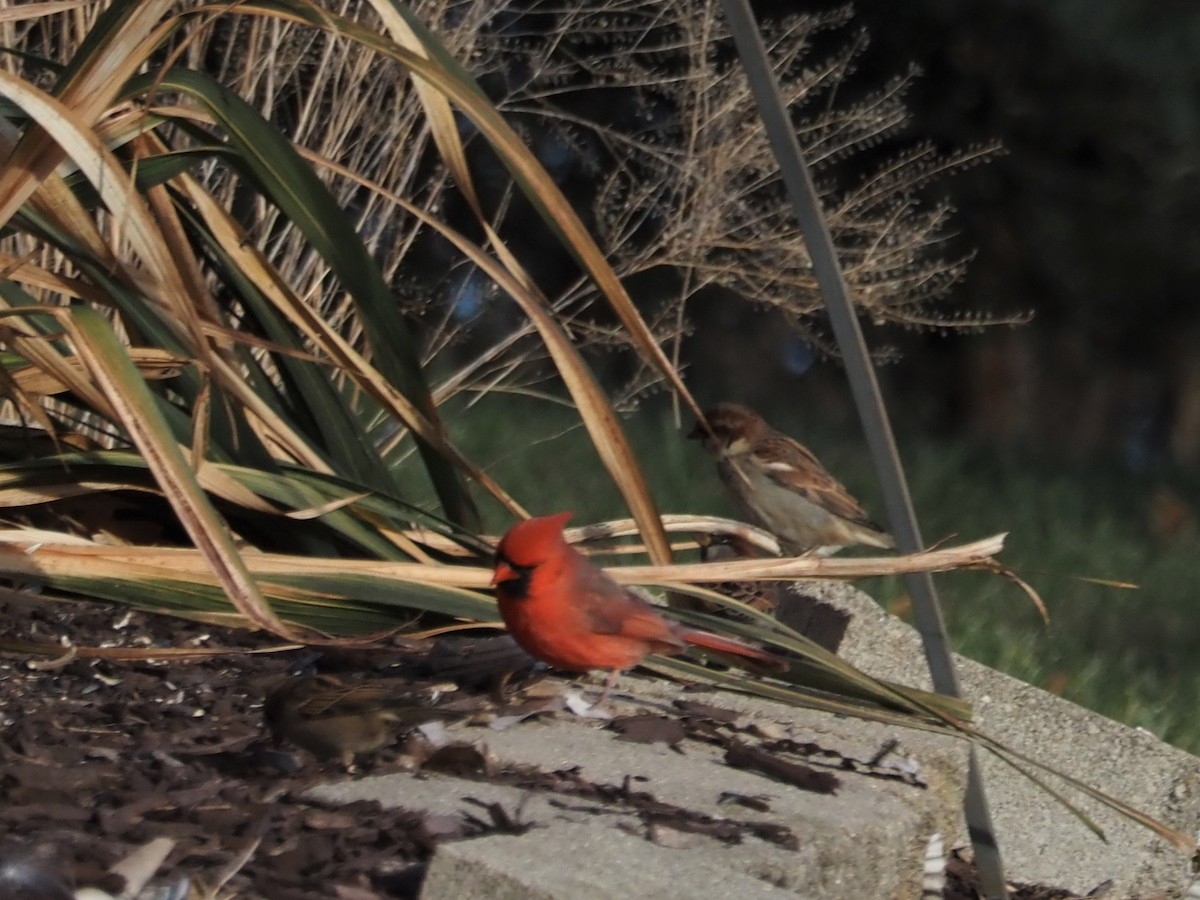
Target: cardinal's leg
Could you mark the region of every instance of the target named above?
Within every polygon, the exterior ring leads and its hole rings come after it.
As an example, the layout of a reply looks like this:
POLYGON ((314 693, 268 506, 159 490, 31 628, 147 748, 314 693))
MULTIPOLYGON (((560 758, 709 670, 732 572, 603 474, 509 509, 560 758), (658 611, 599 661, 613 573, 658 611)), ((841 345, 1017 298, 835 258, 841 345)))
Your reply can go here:
POLYGON ((600 707, 606 700, 610 691, 614 686, 622 670, 612 669, 606 679, 601 693, 593 705, 595 707, 600 707))
POLYGON ((579 716, 596 718, 609 719, 613 714, 605 708, 605 702, 619 675, 621 670, 611 670, 606 678, 601 692, 594 702, 588 703, 579 692, 569 691, 565 697, 566 705, 569 710, 579 716))

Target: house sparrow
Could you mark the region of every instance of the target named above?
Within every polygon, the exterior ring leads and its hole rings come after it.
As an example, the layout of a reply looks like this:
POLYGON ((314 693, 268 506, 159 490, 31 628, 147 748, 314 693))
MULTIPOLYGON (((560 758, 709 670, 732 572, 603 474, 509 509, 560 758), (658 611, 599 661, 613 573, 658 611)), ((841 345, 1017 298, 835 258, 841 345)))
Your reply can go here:
MULTIPOLYGON (((699 538, 699 553, 701 562, 722 562, 731 560, 764 558, 768 555, 766 551, 737 534, 720 534, 704 535, 699 538)), ((731 597, 758 611, 773 615, 779 603, 780 583, 765 582, 725 582, 709 585, 710 589, 731 597)), ((719 607, 715 604, 705 604, 705 611, 738 618, 740 614, 726 607, 719 607)))
POLYGON ((895 547, 892 537, 868 518, 859 504, 823 467, 815 456, 797 441, 773 429, 761 416, 744 406, 723 402, 704 414, 709 427, 699 421, 688 437, 701 440, 704 447, 716 458, 719 475, 746 517, 774 534, 791 554, 810 552, 825 556, 843 547, 856 544, 888 549, 895 547))
POLYGON ((346 683, 330 674, 304 677, 288 677, 269 691, 264 702, 264 720, 277 741, 285 738, 322 759, 336 757, 349 767, 356 754, 373 752, 389 744, 402 728, 459 714, 431 706, 436 697, 431 691, 405 690, 383 683, 346 683))
MULTIPOLYGON (((837 652, 848 628, 851 616, 840 608, 806 592, 803 581, 786 585, 779 582, 762 581, 758 582, 727 582, 711 585, 712 589, 731 597, 759 611, 773 616, 780 622, 833 653, 837 652)), ((702 562, 720 562, 729 560, 763 558, 770 554, 737 533, 700 535, 700 558, 702 562)), ((749 618, 726 606, 706 611, 733 618, 749 618)))

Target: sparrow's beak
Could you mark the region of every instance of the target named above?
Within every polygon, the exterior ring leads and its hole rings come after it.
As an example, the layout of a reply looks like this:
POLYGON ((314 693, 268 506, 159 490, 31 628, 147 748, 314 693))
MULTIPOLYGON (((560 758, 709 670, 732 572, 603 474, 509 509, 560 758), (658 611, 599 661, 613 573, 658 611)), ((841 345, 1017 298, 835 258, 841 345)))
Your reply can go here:
POLYGON ((520 576, 506 561, 498 561, 495 566, 491 586, 494 587, 502 583, 513 580, 519 580, 520 576))
POLYGON ((702 440, 710 434, 705 427, 703 421, 698 421, 688 435, 688 440, 702 440))

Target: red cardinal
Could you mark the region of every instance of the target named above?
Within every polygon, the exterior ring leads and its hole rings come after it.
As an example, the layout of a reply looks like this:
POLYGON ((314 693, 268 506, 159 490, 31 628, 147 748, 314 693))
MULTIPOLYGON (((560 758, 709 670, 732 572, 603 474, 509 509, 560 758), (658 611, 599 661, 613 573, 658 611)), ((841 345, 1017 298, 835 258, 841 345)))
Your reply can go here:
POLYGON ((635 597, 565 541, 562 529, 573 513, 567 512, 521 522, 507 532, 498 545, 493 580, 502 617, 517 643, 531 655, 555 667, 578 671, 605 669, 612 671, 598 702, 602 702, 620 671, 633 667, 651 653, 678 654, 690 644, 744 657, 778 668, 788 665, 781 657, 740 641, 687 627, 661 616, 653 606, 635 597))

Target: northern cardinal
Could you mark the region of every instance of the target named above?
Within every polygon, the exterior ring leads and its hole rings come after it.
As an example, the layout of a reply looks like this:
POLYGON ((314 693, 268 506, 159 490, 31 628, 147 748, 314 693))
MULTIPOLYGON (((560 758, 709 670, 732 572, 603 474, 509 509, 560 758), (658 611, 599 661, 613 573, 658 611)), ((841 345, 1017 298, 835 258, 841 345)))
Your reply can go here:
POLYGON ((709 428, 699 421, 688 437, 701 440, 706 450, 716 458, 718 473, 744 515, 779 538, 789 552, 827 555, 846 546, 858 544, 887 549, 894 548, 893 537, 869 519, 860 505, 837 480, 829 474, 814 455, 799 442, 775 430, 752 409, 730 403, 721 403, 704 414, 709 428))
POLYGON ((337 757, 348 767, 356 754, 373 752, 389 744, 403 727, 463 714, 436 709, 432 692, 399 689, 392 685, 373 683, 347 683, 331 675, 288 677, 269 692, 264 703, 264 717, 268 727, 276 739, 286 738, 321 759, 337 757))
POLYGON ((496 555, 493 581, 502 618, 517 642, 531 655, 555 667, 576 671, 611 670, 597 705, 603 702, 619 673, 640 663, 649 653, 676 654, 693 645, 750 659, 777 669, 788 665, 783 658, 741 641, 684 626, 662 616, 652 605, 636 598, 564 540, 563 528, 573 513, 567 512, 521 522, 509 530, 500 541, 496 555))

